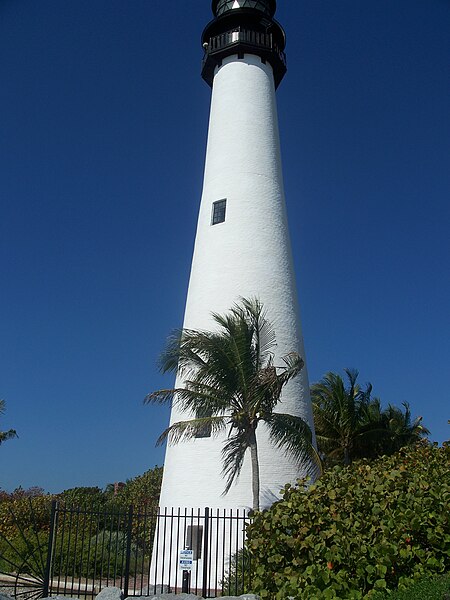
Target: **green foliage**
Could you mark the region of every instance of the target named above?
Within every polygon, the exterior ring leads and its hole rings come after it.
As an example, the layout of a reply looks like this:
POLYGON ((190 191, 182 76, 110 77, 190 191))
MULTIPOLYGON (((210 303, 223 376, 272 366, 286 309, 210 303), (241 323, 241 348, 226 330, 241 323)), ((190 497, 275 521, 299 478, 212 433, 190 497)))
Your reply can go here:
MULTIPOLYGON (((83 545, 68 539, 58 539, 54 550, 53 571, 54 576, 59 575, 63 576, 67 575, 75 577, 110 578, 123 575, 125 571, 125 556, 127 544, 127 534, 122 531, 102 530, 97 534, 85 539, 83 545)), ((130 573, 135 573, 137 569, 142 569, 142 565, 146 564, 142 550, 133 542, 131 546, 130 573)))
POLYGON ((251 591, 250 579, 249 575, 250 567, 250 554, 248 549, 244 547, 234 554, 231 557, 228 569, 223 579, 220 583, 222 590, 222 595, 227 596, 237 596, 242 595, 251 591))
POLYGON ((22 530, 27 530, 33 526, 38 530, 48 531, 49 527, 50 513, 51 504, 53 497, 49 495, 45 495, 30 497, 22 490, 17 490, 0 502, 0 536, 9 539, 13 538, 16 534, 19 526, 22 530))
POLYGON ((157 404, 171 402, 191 418, 173 424, 163 432, 157 443, 176 443, 197 437, 228 432, 222 450, 222 474, 225 480, 224 495, 228 492, 240 473, 246 454, 250 453, 252 479, 253 508, 259 510, 260 483, 257 434, 259 423, 264 423, 272 444, 314 472, 320 471, 320 460, 312 443, 312 434, 309 425, 301 417, 277 412, 283 387, 301 372, 304 361, 295 351, 278 358, 278 366, 274 366, 275 331, 258 299, 243 299, 224 315, 212 314, 216 331, 182 330, 169 340, 161 359, 162 372, 175 371, 183 378, 183 388, 158 390, 147 395, 145 402, 157 404))
POLYGON ((43 567, 41 548, 47 545, 50 519, 50 513, 52 497, 48 496, 38 495, 39 491, 36 487, 26 491, 19 488, 11 494, 4 494, 0 503, 0 571, 8 573, 20 570, 22 573, 41 574, 43 567))
POLYGON ((0 572, 6 573, 19 572, 22 574, 39 575, 43 575, 46 557, 48 540, 48 532, 42 531, 36 533, 32 527, 19 532, 16 530, 13 536, 9 538, 0 537, 0 572))
POLYGON ((5 573, 18 572, 34 575, 42 574, 47 552, 52 500, 56 500, 70 512, 60 514, 58 533, 55 539, 53 567, 53 575, 68 574, 72 576, 121 575, 124 569, 124 555, 129 505, 134 505, 134 512, 142 515, 132 521, 131 536, 131 572, 138 565, 142 568, 151 553, 155 521, 150 519, 148 514, 144 516, 143 512, 151 513, 158 505, 162 476, 162 467, 155 467, 142 475, 128 480, 115 496, 111 485, 104 491, 97 487, 80 487, 68 489, 57 495, 45 495, 41 488, 17 489, 11 494, 0 490, 0 571, 5 573))
POLYGON ((126 509, 131 505, 141 509, 145 508, 149 509, 156 508, 158 505, 163 473, 163 468, 157 466, 149 470, 142 475, 128 480, 124 486, 119 490, 116 496, 112 496, 111 492, 109 492, 110 496, 109 502, 111 506, 114 506, 120 509, 126 509))
POLYGON ((100 487, 76 487, 68 489, 57 495, 56 499, 62 504, 67 507, 77 507, 84 508, 88 510, 100 510, 105 509, 108 501, 108 497, 100 487))
POLYGON ((425 579, 403 590, 394 592, 391 594, 382 593, 378 592, 373 595, 373 600, 384 600, 388 598, 391 600, 450 600, 450 575, 447 574, 441 577, 429 579, 425 579))
POLYGON ((120 511, 123 513, 127 512, 130 505, 134 505, 135 513, 141 514, 142 518, 132 520, 132 534, 134 542, 138 548, 148 555, 153 547, 153 540, 156 524, 156 519, 155 515, 158 505, 163 472, 163 468, 156 466, 142 475, 128 480, 124 486, 120 488, 114 497, 110 491, 108 505, 109 509, 120 511), (144 518, 147 526, 143 526, 144 518))
POLYGON ((408 402, 403 404, 403 409, 390 405, 386 409, 382 409, 380 399, 371 397, 372 385, 367 383, 364 389, 357 382, 358 370, 345 369, 346 382, 340 375, 330 372, 311 388, 316 436, 319 450, 327 465, 341 464, 348 465, 355 459, 366 458, 374 458, 384 455, 391 455, 402 447, 415 444, 430 433, 421 423, 422 416, 413 420, 408 402))
POLYGON ((336 466, 307 490, 304 484, 297 488, 286 486, 283 498, 269 510, 255 515, 253 523, 248 529, 248 547, 252 557, 252 590, 263 598, 280 600, 290 596, 296 599, 326 600, 334 598, 348 599, 371 598, 374 591, 402 589, 423 578, 447 572, 450 566, 450 448, 421 444, 416 447, 404 449, 390 457, 384 457, 373 462, 362 461, 347 467, 336 466))

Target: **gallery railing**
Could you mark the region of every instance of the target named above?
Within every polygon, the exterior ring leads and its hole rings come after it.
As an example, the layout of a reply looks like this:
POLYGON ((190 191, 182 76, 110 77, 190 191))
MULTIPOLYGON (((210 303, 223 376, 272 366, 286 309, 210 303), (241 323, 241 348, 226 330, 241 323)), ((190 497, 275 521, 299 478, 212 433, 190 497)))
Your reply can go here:
POLYGON ((235 54, 242 59, 247 53, 259 56, 262 62, 269 63, 272 67, 275 85, 276 89, 286 73, 286 57, 284 52, 277 42, 280 36, 274 36, 272 32, 258 31, 241 27, 236 28, 208 38, 203 45, 205 51, 202 64, 202 77, 208 84, 212 86, 217 68, 221 66, 224 58, 235 54))
POLYGON ((278 46, 274 41, 272 33, 260 32, 239 27, 234 29, 210 38, 207 47, 205 48, 206 54, 213 54, 226 48, 241 44, 269 50, 276 53, 281 62, 286 66, 286 57, 284 51, 280 50, 278 46))
POLYGON ((277 53, 285 65, 286 63, 286 56, 284 52, 278 48, 273 39, 273 34, 258 31, 254 31, 250 29, 244 29, 241 27, 237 27, 237 28, 210 38, 207 50, 209 52, 215 52, 237 43, 242 43, 261 48, 266 48, 277 53))

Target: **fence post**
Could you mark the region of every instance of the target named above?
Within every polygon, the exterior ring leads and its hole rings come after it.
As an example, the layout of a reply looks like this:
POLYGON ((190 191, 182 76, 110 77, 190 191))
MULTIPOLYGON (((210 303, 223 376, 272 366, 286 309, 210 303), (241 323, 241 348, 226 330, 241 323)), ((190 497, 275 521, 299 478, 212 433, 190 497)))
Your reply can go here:
POLYGON ((56 500, 53 500, 51 505, 50 526, 47 550, 46 566, 44 575, 43 586, 43 598, 49 597, 50 577, 52 565, 54 542, 54 538, 56 531, 56 520, 57 508, 58 504, 56 500))
POLYGON ((130 571, 131 553, 132 533, 133 509, 133 505, 130 505, 128 513, 127 536, 126 555, 125 568, 124 583, 124 587, 123 592, 124 598, 128 598, 128 594, 130 571))
POLYGON ((209 541, 209 529, 210 509, 209 507, 205 508, 204 529, 204 539, 203 562, 203 568, 202 593, 202 597, 207 598, 208 567, 209 541))

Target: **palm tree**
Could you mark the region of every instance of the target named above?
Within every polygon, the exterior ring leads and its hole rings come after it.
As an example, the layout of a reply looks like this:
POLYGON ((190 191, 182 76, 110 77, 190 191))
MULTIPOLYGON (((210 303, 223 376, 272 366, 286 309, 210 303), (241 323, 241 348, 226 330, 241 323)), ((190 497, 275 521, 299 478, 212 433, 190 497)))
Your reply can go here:
POLYGON ((311 392, 317 441, 319 450, 331 461, 341 461, 346 465, 350 464, 354 458, 358 458, 366 454, 367 449, 371 447, 373 440, 386 435, 379 416, 380 404, 378 399, 371 399, 372 386, 368 383, 363 390, 357 383, 358 371, 353 369, 344 369, 348 382, 347 387, 340 375, 330 372, 325 375, 320 382, 312 386, 311 392))
MULTIPOLYGON (((4 442, 12 438, 17 437, 17 434, 15 430, 11 429, 10 430, 5 432, 1 431, 0 432, 0 445, 4 442)), ((4 414, 5 410, 5 402, 4 400, 0 400, 0 414, 4 414)))
POLYGON ((159 438, 157 444, 163 443, 167 439, 171 444, 204 435, 205 429, 213 435, 229 431, 222 450, 223 466, 222 473, 226 481, 224 495, 228 492, 241 470, 246 452, 250 451, 252 472, 253 510, 259 510, 260 482, 258 455, 257 430, 259 423, 263 422, 267 425, 272 443, 300 462, 309 462, 312 470, 319 468, 320 462, 312 443, 312 435, 308 424, 299 417, 274 411, 280 400, 283 387, 300 372, 304 364, 302 359, 295 351, 283 357, 279 366, 274 364, 273 350, 276 346, 274 329, 267 319, 261 303, 255 299, 243 299, 224 315, 212 314, 218 331, 183 330, 169 340, 160 360, 161 372, 176 371, 183 380, 183 387, 156 391, 146 396, 145 403, 160 403, 173 402, 191 418, 173 424, 164 431, 159 438))
POLYGON ((379 456, 392 454, 404 446, 415 443, 430 433, 421 423, 422 417, 412 420, 409 404, 403 402, 404 410, 389 404, 383 411, 379 398, 371 398, 372 384, 367 384, 364 390, 357 383, 358 371, 345 369, 348 381, 347 388, 341 376, 334 373, 327 373, 322 380, 311 388, 316 435, 319 449, 330 462, 342 462, 347 465, 357 458, 375 458, 379 456))
POLYGON ((382 420, 389 434, 384 450, 387 455, 397 451, 402 447, 414 444, 420 441, 430 433, 428 429, 422 425, 422 417, 417 417, 413 421, 409 403, 403 401, 404 412, 402 409, 389 404, 382 414, 382 420))

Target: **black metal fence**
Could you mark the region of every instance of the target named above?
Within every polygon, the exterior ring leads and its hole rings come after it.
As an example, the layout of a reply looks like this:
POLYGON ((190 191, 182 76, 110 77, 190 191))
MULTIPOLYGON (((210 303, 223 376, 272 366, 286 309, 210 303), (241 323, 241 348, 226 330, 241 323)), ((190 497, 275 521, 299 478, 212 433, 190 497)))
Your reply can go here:
POLYGON ((16 517, 17 533, 15 544, 7 540, 0 547, 0 588, 14 588, 15 597, 25 600, 56 595, 62 595, 90 599, 104 587, 117 586, 123 590, 125 596, 148 596, 160 592, 190 592, 207 597, 217 597, 223 595, 239 595, 251 589, 249 556, 244 547, 246 526, 250 520, 245 510, 154 510, 129 508, 126 512, 69 506, 53 502, 47 528, 44 532, 36 527, 37 519, 32 515, 27 526, 16 517))

